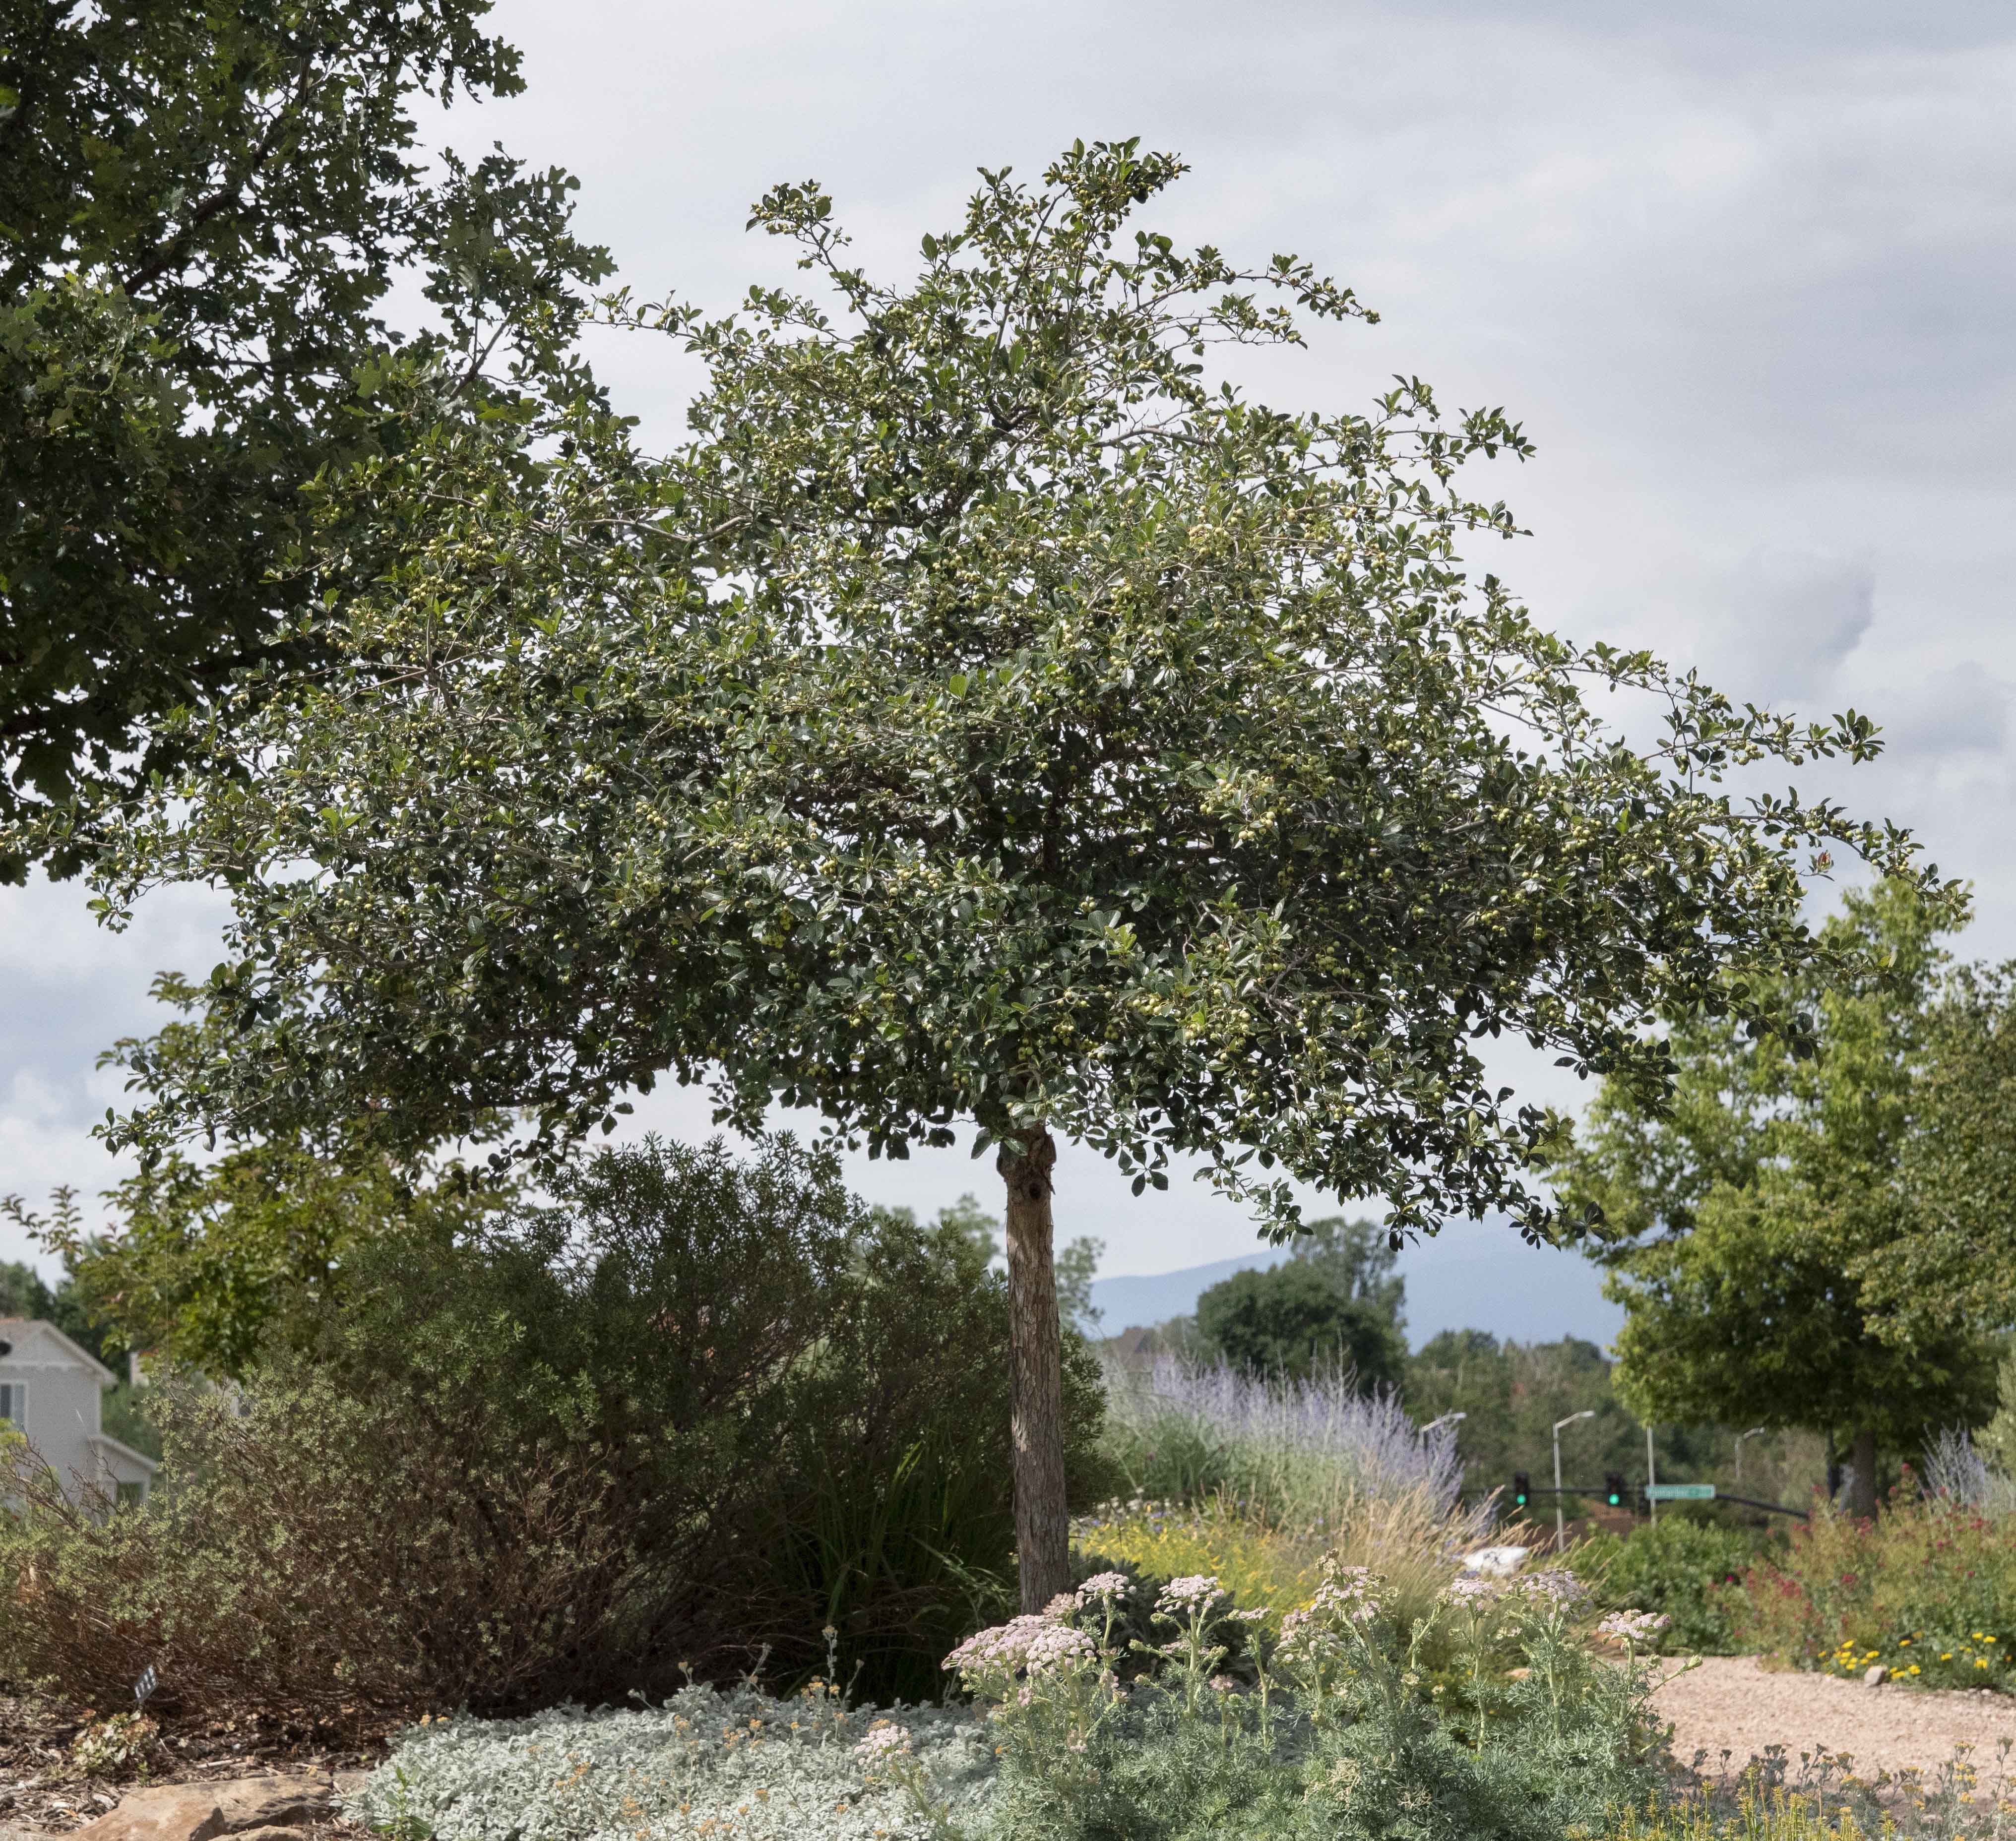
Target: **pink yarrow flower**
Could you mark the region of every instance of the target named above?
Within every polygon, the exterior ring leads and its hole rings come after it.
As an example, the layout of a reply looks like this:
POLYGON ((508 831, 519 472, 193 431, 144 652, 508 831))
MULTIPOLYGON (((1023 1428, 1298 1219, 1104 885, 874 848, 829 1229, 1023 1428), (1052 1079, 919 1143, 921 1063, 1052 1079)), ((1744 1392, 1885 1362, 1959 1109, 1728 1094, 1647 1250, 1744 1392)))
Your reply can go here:
POLYGON ((1319 1616, 1367 1623, 1379 1616, 1385 1582, 1381 1577, 1365 1566, 1345 1566, 1330 1569, 1312 1602, 1311 1609, 1319 1616))
POLYGON ((1619 1611, 1605 1616, 1596 1627, 1597 1636, 1640 1646, 1655 1639, 1658 1634, 1670 1626, 1671 1618, 1665 1614, 1632 1611, 1619 1611))
POLYGON ((866 1765, 872 1767, 910 1750, 910 1735, 903 1728, 887 1721, 878 1721, 854 1748, 855 1757, 866 1765))
POLYGON ((1442 1596, 1449 1602, 1461 1605, 1490 1600, 1497 1595, 1498 1588, 1495 1582, 1478 1576, 1467 1575, 1454 1579, 1445 1590, 1442 1596))
POLYGON ((1199 1575, 1180 1577, 1170 1581, 1158 1597, 1157 1610, 1180 1620, 1196 1613, 1208 1613, 1216 1602, 1229 1601, 1229 1597, 1215 1577, 1199 1575))
POLYGON ((1323 1624, 1310 1610, 1299 1609, 1287 1613, 1283 1620, 1276 1656, 1292 1665, 1312 1665, 1343 1652, 1341 1640, 1323 1624))
POLYGON ((959 1645, 945 1660, 943 1667, 972 1674, 995 1670, 1044 1672, 1072 1661, 1091 1659, 1096 1652, 1092 1638, 1046 1615, 1023 1614, 1004 1625, 983 1630, 959 1645))
POLYGON ((1586 1595, 1587 1588, 1576 1576, 1565 1570, 1554 1569, 1517 1577, 1507 1588, 1509 1594, 1564 1609, 1570 1608, 1586 1595))
POLYGON ((1108 1602, 1129 1595, 1133 1590, 1133 1582, 1123 1574, 1110 1572, 1094 1574, 1078 1587, 1075 1596, 1075 1603, 1081 1608, 1097 1602, 1108 1602))

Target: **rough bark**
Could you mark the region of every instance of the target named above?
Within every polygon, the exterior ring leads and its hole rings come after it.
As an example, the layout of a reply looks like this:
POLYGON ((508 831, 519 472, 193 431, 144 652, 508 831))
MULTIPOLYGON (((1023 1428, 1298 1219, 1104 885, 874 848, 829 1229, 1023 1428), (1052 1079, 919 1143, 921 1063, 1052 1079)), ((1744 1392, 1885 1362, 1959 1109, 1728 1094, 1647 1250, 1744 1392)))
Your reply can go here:
POLYGON ((1877 1512, 1876 1480, 1877 1445, 1874 1429, 1864 1428, 1855 1434, 1850 1454, 1852 1472, 1848 1506, 1850 1515, 1873 1520, 1877 1512))
POLYGON ((1006 1188, 1006 1244, 1011 1334, 1013 1497, 1022 1610, 1039 1612, 1057 1595, 1071 1589, 1062 1402, 1061 1343, 1053 1261, 1053 1183, 1056 1146, 1048 1130, 1039 1127, 1003 1142, 996 1163, 1006 1188))

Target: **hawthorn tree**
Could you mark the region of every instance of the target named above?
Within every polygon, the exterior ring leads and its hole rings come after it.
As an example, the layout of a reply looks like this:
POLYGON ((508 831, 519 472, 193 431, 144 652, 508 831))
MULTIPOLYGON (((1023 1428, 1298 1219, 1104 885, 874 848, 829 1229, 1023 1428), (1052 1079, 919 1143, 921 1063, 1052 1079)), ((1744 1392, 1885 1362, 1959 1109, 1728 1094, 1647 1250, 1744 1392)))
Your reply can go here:
POLYGON ((1464 463, 1529 448, 1496 410, 1445 420, 1427 385, 1405 379, 1361 415, 1277 412, 1211 374, 1215 348, 1299 343, 1301 321, 1370 318, 1350 293, 1286 255, 1249 271, 1129 223, 1183 169, 1130 143, 1074 146, 1033 187, 988 173, 956 229, 924 239, 915 278, 885 285, 850 265, 827 199, 808 183, 770 193, 753 221, 796 244, 822 299, 761 289, 729 319, 614 301, 610 317, 678 338, 708 367, 684 448, 650 462, 591 404, 524 426, 434 428, 362 469, 339 507, 329 580, 354 584, 350 543, 386 559, 367 590, 332 592, 323 635, 333 667, 204 722, 232 776, 168 778, 99 873, 109 915, 161 879, 215 880, 236 904, 227 959, 196 993, 213 1048, 113 1129, 115 1143, 289 1132, 310 1115, 373 1116, 418 1146, 499 1109, 524 1109, 530 1152, 556 1155, 663 1075, 707 1084, 723 1122, 754 1128, 775 1102, 819 1108, 837 1135, 886 1156, 974 1132, 1003 1179, 1013 1335, 1016 1513, 1024 1602, 1039 1606, 1069 1582, 1052 1224, 1057 1139, 1077 1139, 1157 1188, 1184 1159, 1285 1239, 1298 1222, 1291 1181, 1381 1203, 1395 1235, 1499 1207, 1539 1238, 1554 1217, 1531 1172, 1557 1121, 1490 1078, 1479 1041, 1507 1032, 1651 1098, 1669 1077, 1654 1018, 1696 1005, 1798 1032, 1777 994, 1818 947, 1800 916, 1802 871, 1842 846, 1912 874, 1909 841, 1792 795, 1741 800, 1721 781, 1743 766, 1876 750, 1863 717, 1808 725, 1732 703, 1648 656, 1550 637, 1461 551, 1514 535, 1510 514, 1458 489, 1464 463), (1658 710, 1655 734, 1633 745, 1590 705, 1614 688, 1658 710))
MULTIPOLYGON (((1642 1419, 1813 1428, 1852 1452, 1852 1508, 1874 1516, 1879 1450, 1911 1447, 1930 1429, 1984 1419, 1994 1399, 1994 1340, 2007 1315, 1959 1307, 1958 1286, 1902 1286, 1893 1282, 1957 1251, 2009 1242, 2013 1211, 2007 1197, 1966 1197, 1964 1232, 1929 1206, 1920 1155, 1946 1141, 1941 1098, 1954 1070, 1938 1067, 1940 1038, 1951 1027, 1941 911, 1906 884, 1851 893, 1823 936, 1841 950, 1829 963, 1790 974, 1786 999, 1816 1016, 1816 1053, 1804 1058, 1726 1016, 1685 1017, 1671 1031, 1677 1084, 1669 1105, 1607 1081, 1556 1175, 1562 1199, 1604 1224, 1592 1250, 1612 1270, 1604 1290, 1629 1313, 1616 1343, 1619 1393, 1642 1419)), ((1992 1268, 1985 1282, 2006 1314, 2008 1287, 1992 1268)))
POLYGON ((489 0, 236 0, 231 5, 5 0, 0 7, 0 880, 20 880, 39 847, 62 874, 89 854, 85 830, 36 831, 31 821, 82 789, 116 793, 175 764, 192 732, 163 725, 170 710, 211 699, 236 673, 305 668, 319 656, 305 615, 314 584, 294 559, 308 524, 302 487, 406 434, 416 383, 441 412, 476 412, 532 388, 570 396, 585 386, 571 340, 587 286, 607 275, 607 257, 568 233, 572 180, 492 154, 476 163, 416 160, 415 102, 520 90, 517 53, 479 29, 489 0), (434 306, 433 317, 405 343, 386 318, 386 297, 403 272, 434 306))

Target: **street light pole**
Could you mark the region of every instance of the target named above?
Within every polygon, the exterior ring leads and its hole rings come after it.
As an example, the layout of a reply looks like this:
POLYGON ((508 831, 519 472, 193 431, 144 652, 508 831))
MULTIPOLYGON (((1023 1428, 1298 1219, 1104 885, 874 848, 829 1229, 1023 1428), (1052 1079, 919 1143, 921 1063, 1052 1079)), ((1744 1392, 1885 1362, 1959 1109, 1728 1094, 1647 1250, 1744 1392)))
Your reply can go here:
POLYGON ((1768 1429, 1760 1426, 1753 1427, 1738 1436, 1734 1443, 1736 1483, 1740 1492, 1743 1477, 1743 1449, 1745 1441, 1764 1433, 1768 1429))
POLYGON ((1564 1520, 1562 1504, 1562 1478, 1560 1438, 1561 1429, 1568 1424, 1596 1417, 1593 1409, 1572 1414, 1555 1423, 1553 1430, 1553 1465, 1556 1505, 1557 1535, 1557 1552, 1563 1552, 1565 1544, 1564 1520))

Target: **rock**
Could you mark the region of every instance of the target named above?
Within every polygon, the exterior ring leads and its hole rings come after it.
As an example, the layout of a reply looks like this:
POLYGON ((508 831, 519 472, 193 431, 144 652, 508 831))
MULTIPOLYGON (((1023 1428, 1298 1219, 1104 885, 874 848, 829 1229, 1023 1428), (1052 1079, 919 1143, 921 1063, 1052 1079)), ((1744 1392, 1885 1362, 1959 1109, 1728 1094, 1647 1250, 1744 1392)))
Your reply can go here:
POLYGON ((180 1783, 131 1792, 114 1810, 75 1832, 76 1841, 212 1841, 222 1836, 269 1836, 326 1819, 332 1813, 333 1789, 326 1782, 274 1775, 206 1783, 180 1783))
POLYGON ((1482 1548, 1463 1556, 1463 1568, 1466 1573, 1490 1577, 1510 1577, 1522 1568, 1532 1550, 1520 1545, 1499 1545, 1482 1548))
POLYGON ((1872 1665, 1865 1673, 1863 1678, 1865 1685, 1872 1687, 1880 1686, 1888 1679, 1888 1670, 1882 1665, 1872 1665))

